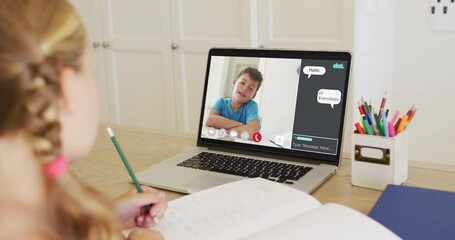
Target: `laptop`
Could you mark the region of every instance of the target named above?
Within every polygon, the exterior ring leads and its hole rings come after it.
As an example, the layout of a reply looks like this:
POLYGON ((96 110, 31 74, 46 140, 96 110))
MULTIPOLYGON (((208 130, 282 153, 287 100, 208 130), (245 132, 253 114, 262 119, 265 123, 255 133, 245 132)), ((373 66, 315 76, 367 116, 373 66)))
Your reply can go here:
POLYGON ((209 51, 196 147, 192 149, 172 157, 137 173, 137 177, 140 183, 168 190, 185 193, 192 193, 222 184, 250 177, 260 177, 281 183, 308 193, 313 191, 337 171, 341 159, 343 131, 347 101, 351 59, 351 54, 347 52, 262 49, 234 49, 214 48, 209 51), (219 128, 207 125, 207 119, 217 100, 221 98, 229 102, 235 93, 234 88, 234 80, 238 79, 238 73, 247 68, 257 69, 262 76, 262 83, 252 100, 257 107, 257 111, 259 127, 256 132, 238 131, 234 128, 229 129, 219 128))

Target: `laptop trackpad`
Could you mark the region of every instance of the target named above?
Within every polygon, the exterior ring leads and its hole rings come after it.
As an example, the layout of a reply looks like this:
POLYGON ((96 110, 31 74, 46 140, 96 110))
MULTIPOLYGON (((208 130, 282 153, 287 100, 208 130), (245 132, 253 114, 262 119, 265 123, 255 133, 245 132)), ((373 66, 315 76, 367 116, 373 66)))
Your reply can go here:
POLYGON ((187 189, 188 193, 193 193, 204 190, 205 189, 227 183, 237 180, 236 178, 232 178, 220 176, 213 176, 206 174, 208 175, 203 175, 195 177, 190 180, 184 184, 187 189))

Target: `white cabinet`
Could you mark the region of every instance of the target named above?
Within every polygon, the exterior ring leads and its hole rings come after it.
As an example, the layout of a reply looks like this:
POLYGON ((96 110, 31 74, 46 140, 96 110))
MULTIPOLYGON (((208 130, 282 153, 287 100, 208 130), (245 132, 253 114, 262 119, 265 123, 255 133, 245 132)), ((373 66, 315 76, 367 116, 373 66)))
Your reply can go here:
POLYGON ((111 122, 139 126, 175 130, 175 119, 174 84, 172 80, 172 66, 170 42, 170 24, 169 3, 165 0, 158 1, 148 0, 127 1, 121 0, 74 0, 73 2, 80 12, 85 21, 90 38, 95 61, 96 76, 99 82, 100 99, 102 112, 101 120, 111 122))
POLYGON ((354 16, 354 0, 288 0, 284 1, 276 0, 259 0, 259 36, 260 46, 270 48, 285 48, 319 50, 353 50, 354 16))
POLYGON ((177 127, 178 131, 187 132, 196 132, 198 128, 207 61, 207 56, 208 50, 212 47, 247 47, 251 46, 251 5, 249 1, 241 0, 218 1, 210 0, 171 0, 172 42, 179 46, 172 52, 174 81, 175 85, 176 115, 177 127))
POLYGON ((116 0, 72 0, 74 4, 81 14, 88 30, 94 55, 101 102, 102 120, 123 124, 187 132, 195 132, 197 129, 208 51, 212 46, 225 47, 247 47, 251 45, 250 4, 244 0, 227 1, 195 0, 191 1, 175 0, 138 0, 134 1, 116 0))
POLYGON ((72 0, 85 21, 91 40, 91 45, 93 49, 101 99, 102 120, 116 123, 194 133, 198 128, 208 50, 213 47, 257 47, 307 49, 352 49, 353 11, 353 0, 289 0, 285 1, 271 0, 169 0, 72 0))

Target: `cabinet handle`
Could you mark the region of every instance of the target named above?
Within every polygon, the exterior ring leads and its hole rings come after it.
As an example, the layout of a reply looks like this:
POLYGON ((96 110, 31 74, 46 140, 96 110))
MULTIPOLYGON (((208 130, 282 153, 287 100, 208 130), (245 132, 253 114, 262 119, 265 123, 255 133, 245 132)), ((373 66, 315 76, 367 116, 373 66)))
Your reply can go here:
POLYGON ((103 42, 103 44, 102 44, 104 48, 108 48, 110 46, 109 42, 103 42))
POLYGON ((178 48, 180 46, 176 43, 172 43, 171 46, 172 49, 174 50, 178 48))
POLYGON ((98 48, 100 46, 100 42, 96 41, 95 40, 92 44, 93 48, 98 48))

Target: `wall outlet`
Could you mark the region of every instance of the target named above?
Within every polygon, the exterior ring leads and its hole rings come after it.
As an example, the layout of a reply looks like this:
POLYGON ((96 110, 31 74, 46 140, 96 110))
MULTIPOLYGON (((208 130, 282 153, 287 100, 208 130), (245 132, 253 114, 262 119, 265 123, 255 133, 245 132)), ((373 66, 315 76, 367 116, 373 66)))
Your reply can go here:
POLYGON ((455 0, 430 0, 430 7, 429 11, 430 15, 430 26, 432 30, 437 31, 455 31, 455 0))

